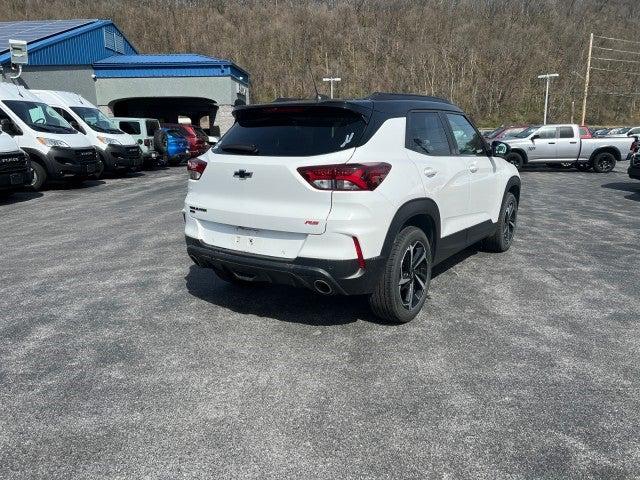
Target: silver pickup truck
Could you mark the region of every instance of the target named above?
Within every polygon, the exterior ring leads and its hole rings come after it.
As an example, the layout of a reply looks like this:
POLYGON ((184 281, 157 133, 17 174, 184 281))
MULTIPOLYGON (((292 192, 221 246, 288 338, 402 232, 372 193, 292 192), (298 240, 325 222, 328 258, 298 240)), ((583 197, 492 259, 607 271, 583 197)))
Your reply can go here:
POLYGON ((564 125, 547 125, 530 127, 513 137, 502 140, 512 148, 505 159, 511 162, 519 169, 528 164, 542 163, 551 165, 573 166, 582 171, 586 171, 592 168, 599 173, 610 172, 621 159, 626 159, 633 143, 638 138, 633 136, 624 138, 607 137, 599 138, 591 138, 587 131, 581 132, 581 128, 577 125, 566 124, 564 125))

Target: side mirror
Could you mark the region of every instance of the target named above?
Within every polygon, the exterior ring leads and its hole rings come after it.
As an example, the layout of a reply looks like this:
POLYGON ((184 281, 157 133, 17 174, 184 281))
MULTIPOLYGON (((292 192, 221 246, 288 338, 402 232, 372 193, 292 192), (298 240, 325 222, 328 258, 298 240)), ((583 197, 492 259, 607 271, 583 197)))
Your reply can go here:
POLYGON ((73 128, 79 132, 86 135, 86 133, 82 127, 81 127, 77 121, 73 120, 69 121, 69 123, 72 127, 73 128))
POLYGON ((138 139, 137 143, 140 145, 144 144, 143 143, 143 140, 142 139, 138 139))
POLYGON ((12 120, 8 119, 4 119, 0 120, 0 129, 4 132, 10 135, 10 136, 21 135, 22 133, 12 120))
POLYGON ((503 158, 507 156, 511 150, 510 146, 506 143, 498 141, 493 141, 491 145, 491 152, 493 157, 501 157, 503 158))
POLYGON ((536 134, 531 137, 531 141, 534 142, 535 140, 540 138, 540 135, 538 134, 536 134))

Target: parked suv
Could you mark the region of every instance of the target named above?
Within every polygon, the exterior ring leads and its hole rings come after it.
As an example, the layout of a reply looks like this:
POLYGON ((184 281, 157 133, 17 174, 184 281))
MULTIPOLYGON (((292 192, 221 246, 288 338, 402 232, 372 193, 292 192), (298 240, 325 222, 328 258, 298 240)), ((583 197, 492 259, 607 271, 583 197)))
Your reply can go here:
POLYGON ((158 166, 164 166, 164 161, 161 155, 158 154, 154 144, 154 136, 156 132, 160 127, 158 119, 146 118, 118 117, 111 118, 117 125, 119 129, 133 137, 139 146, 141 151, 144 167, 151 168, 158 166))
POLYGON ((160 126, 165 129, 173 129, 181 132, 188 142, 188 147, 191 157, 196 157, 202 155, 209 148, 208 137, 202 128, 189 124, 182 124, 164 123, 160 126))
POLYGON ((32 180, 32 169, 30 161, 28 157, 18 146, 12 137, 0 130, 0 199, 10 196, 15 191, 31 184, 32 180))
POLYGON ((443 98, 378 93, 364 99, 308 101, 235 107, 235 123, 211 151, 187 163, 190 176, 184 210, 187 252, 197 265, 212 268, 221 279, 239 284, 262 281, 306 287, 322 294, 368 294, 374 314, 387 320, 405 322, 414 318, 425 303, 433 266, 462 249, 481 240, 488 250, 503 252, 510 248, 515 231, 521 182, 516 168, 496 155, 507 155, 508 145, 496 141, 491 149, 463 111, 443 98))

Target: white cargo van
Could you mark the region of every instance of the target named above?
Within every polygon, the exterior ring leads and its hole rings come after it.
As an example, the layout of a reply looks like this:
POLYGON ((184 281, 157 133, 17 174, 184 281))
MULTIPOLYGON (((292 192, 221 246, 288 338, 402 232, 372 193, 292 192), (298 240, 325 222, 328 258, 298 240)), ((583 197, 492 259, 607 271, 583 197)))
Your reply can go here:
POLYGON ((96 177, 100 177, 104 171, 114 173, 124 173, 139 170, 142 165, 142 158, 140 148, 132 136, 119 129, 115 123, 95 106, 78 94, 64 91, 36 90, 30 90, 49 105, 71 125, 88 139, 97 150, 100 162, 96 177))
POLYGON ((13 138, 0 130, 0 200, 7 197, 17 190, 21 189, 25 186, 31 185, 32 180, 32 171, 30 162, 28 157, 17 145, 13 138))
POLYGON ((29 155, 33 170, 32 188, 36 190, 41 189, 48 180, 59 179, 69 179, 73 181, 81 181, 95 174, 98 167, 98 159, 96 151, 87 138, 76 130, 52 108, 27 89, 11 83, 0 82, 0 126, 3 131, 13 137, 18 146, 29 155))

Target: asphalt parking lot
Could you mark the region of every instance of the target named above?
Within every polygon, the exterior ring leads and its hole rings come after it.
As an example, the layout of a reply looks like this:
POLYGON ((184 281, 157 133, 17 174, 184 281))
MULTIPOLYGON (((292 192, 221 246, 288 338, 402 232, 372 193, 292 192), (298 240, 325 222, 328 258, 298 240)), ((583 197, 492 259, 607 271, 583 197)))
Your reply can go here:
POLYGON ((511 251, 501 255, 469 249, 437 269, 426 308, 414 322, 399 326, 377 322, 362 299, 321 297, 311 292, 282 287, 234 287, 217 280, 211 272, 194 266, 185 252, 181 213, 186 181, 185 169, 173 169, 36 194, 21 193, 0 206, 0 478, 296 478, 317 479, 372 478, 631 478, 640 476, 640 249, 640 183, 627 178, 625 161, 609 175, 542 169, 524 172, 518 234, 511 251))

